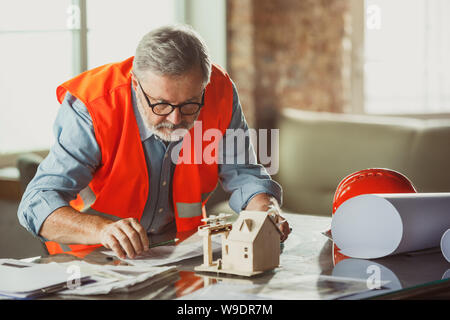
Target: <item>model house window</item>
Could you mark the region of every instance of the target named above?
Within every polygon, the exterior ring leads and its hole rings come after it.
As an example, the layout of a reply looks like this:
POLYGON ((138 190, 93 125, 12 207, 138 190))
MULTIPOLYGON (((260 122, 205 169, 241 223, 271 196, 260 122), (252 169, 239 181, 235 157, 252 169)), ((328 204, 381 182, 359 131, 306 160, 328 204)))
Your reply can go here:
POLYGON ((364 67, 365 109, 366 113, 385 113, 389 114, 412 113, 450 113, 450 34, 450 0, 365 0, 365 24, 364 47, 365 63, 364 67))

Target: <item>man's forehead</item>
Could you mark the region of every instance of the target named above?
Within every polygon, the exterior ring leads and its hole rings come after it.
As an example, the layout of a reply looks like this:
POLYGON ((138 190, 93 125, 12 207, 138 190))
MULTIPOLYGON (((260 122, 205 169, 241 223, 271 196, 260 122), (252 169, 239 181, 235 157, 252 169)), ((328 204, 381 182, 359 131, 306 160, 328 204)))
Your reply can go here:
POLYGON ((188 73, 180 75, 162 75, 148 71, 140 78, 136 77, 146 94, 150 97, 157 100, 167 100, 172 99, 175 97, 182 97, 184 101, 192 100, 198 98, 203 93, 203 82, 200 75, 193 73, 188 73))

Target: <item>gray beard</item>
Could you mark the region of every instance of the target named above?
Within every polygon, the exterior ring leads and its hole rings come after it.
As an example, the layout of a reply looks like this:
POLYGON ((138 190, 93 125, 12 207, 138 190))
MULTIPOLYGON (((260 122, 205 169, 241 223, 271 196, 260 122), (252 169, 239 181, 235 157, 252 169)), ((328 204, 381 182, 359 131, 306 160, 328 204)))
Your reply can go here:
MULTIPOLYGON (((138 110, 140 114, 145 126, 157 136, 162 140, 168 142, 178 141, 182 139, 187 132, 193 127, 195 121, 198 117, 198 115, 192 123, 188 123, 184 121, 177 125, 173 125, 172 123, 167 122, 163 122, 156 125, 151 124, 145 116, 145 113, 143 112, 144 108, 139 97, 138 96, 137 102, 138 110), (164 133, 159 129, 165 129, 163 128, 168 128, 174 130, 169 134, 164 133)), ((148 112, 152 112, 151 110, 148 112)))
POLYGON ((193 127, 194 123, 186 123, 184 121, 177 125, 173 125, 172 123, 164 122, 154 126, 148 123, 147 125, 150 130, 161 139, 168 142, 172 142, 181 140, 186 133, 193 127), (163 128, 167 128, 172 130, 172 132, 168 134, 161 132, 163 128))

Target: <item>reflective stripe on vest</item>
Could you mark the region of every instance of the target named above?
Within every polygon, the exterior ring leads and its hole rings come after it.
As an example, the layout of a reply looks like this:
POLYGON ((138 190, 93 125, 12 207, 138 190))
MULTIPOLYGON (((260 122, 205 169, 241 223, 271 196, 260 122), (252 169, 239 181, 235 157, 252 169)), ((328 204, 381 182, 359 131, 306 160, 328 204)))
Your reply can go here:
POLYGON ((80 258, 83 258, 97 248, 101 247, 102 246, 98 244, 96 245, 77 245, 79 244, 69 245, 62 244, 52 241, 46 241, 45 243, 47 250, 50 254, 70 254, 76 256, 80 258))
POLYGON ((187 218, 199 216, 203 216, 202 214, 202 210, 203 204, 207 201, 214 191, 213 189, 213 191, 201 194, 201 198, 202 202, 192 203, 185 203, 179 202, 175 203, 177 211, 178 211, 180 217, 185 218, 187 218))
POLYGON ((176 208, 178 212, 179 217, 184 218, 189 218, 199 216, 203 215, 202 214, 202 203, 182 203, 178 202, 180 203, 176 203, 176 208))
POLYGON ((96 199, 95 193, 92 190, 89 185, 88 186, 81 190, 76 199, 71 201, 70 204, 72 207, 79 211, 84 212, 90 208, 95 201, 96 199))

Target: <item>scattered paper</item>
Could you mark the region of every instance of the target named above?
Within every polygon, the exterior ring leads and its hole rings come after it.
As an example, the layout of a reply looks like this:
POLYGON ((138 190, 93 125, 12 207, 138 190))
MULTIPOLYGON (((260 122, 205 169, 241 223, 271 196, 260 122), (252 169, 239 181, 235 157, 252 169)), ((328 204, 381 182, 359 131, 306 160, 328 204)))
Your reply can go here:
MULTIPOLYGON (((120 259, 131 265, 138 266, 160 266, 177 262, 191 258, 203 255, 203 238, 196 233, 192 236, 179 244, 174 246, 161 246, 150 249, 134 259, 120 259)), ((211 239, 213 253, 221 250, 221 236, 213 236, 211 239)), ((103 251, 104 254, 115 256, 114 251, 108 250, 110 251, 103 251)))
POLYGON ((31 298, 62 290, 67 287, 71 280, 78 279, 80 284, 87 278, 84 274, 78 273, 75 278, 71 275, 65 267, 54 264, 33 264, 11 259, 2 259, 0 267, 0 294, 15 298, 31 298))
POLYGON ((446 230, 450 228, 450 193, 410 193, 408 194, 369 194, 357 196, 346 201, 338 208, 332 219, 332 234, 333 240, 340 249, 340 253, 353 258, 372 259, 400 253, 425 249, 439 246, 442 236, 446 230))
POLYGON ((61 291, 59 294, 68 295, 90 295, 107 294, 112 292, 129 291, 132 286, 145 281, 147 286, 173 275, 177 272, 176 267, 146 267, 126 266, 100 265, 92 264, 82 261, 72 261, 58 264, 67 268, 75 266, 79 268, 83 274, 88 274, 94 282, 68 290, 61 291))

